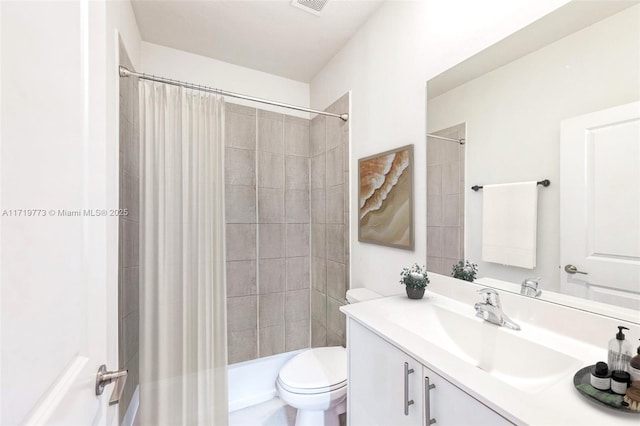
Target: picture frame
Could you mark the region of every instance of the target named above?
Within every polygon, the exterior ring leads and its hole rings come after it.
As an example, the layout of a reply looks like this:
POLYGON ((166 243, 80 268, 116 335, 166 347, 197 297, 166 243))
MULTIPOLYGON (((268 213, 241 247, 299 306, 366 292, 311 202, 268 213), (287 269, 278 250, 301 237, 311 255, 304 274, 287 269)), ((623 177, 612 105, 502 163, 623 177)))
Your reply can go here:
POLYGON ((358 241, 368 243, 408 250, 414 250, 413 189, 413 145, 411 144, 363 158, 358 160, 358 241))

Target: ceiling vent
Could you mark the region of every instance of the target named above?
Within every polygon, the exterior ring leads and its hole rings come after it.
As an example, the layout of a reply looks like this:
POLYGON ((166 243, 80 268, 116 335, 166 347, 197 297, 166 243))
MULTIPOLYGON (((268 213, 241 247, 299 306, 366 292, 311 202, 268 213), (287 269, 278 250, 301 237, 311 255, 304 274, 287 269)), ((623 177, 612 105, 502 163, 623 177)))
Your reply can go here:
POLYGON ((319 17, 321 12, 326 5, 329 0, 292 0, 291 5, 305 11, 313 14, 319 17))

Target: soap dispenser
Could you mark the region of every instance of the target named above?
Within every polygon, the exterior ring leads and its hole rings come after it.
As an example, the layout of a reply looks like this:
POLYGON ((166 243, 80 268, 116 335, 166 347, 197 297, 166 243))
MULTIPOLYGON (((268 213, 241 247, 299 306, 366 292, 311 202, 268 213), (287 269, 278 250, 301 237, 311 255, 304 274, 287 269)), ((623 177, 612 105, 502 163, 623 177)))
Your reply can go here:
POLYGON ((608 363, 610 371, 627 371, 632 352, 632 347, 630 343, 625 340, 625 336, 622 330, 630 330, 626 327, 622 326, 618 326, 619 330, 614 339, 610 339, 608 347, 608 363))
POLYGON ((637 354, 632 358, 631 359, 629 363, 629 372, 631 376, 631 380, 634 381, 640 381, 640 346, 638 346, 637 350, 637 354))

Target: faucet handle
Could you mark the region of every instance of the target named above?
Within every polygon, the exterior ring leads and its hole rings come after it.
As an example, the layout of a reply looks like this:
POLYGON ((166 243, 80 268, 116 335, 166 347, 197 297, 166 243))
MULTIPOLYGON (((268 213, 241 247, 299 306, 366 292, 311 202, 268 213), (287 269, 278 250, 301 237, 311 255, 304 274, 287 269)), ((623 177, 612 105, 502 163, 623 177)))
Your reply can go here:
POLYGON ((500 301, 499 294, 496 290, 489 288, 483 288, 479 290, 476 291, 483 297, 485 303, 498 307, 500 307, 500 301))

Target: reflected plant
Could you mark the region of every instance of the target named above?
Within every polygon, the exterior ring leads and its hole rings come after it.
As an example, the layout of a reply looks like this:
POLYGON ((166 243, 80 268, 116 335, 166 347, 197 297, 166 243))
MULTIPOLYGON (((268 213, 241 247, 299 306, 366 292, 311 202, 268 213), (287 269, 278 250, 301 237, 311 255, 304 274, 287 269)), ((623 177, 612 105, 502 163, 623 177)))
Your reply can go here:
POLYGON ((421 266, 416 263, 410 267, 406 267, 402 269, 400 283, 410 288, 426 288, 429 282, 426 266, 421 266))
POLYGON ((451 276, 455 278, 471 282, 475 280, 478 270, 478 265, 474 263, 467 260, 461 260, 454 264, 452 269, 451 276))

